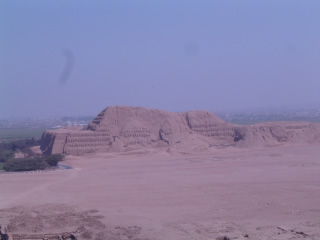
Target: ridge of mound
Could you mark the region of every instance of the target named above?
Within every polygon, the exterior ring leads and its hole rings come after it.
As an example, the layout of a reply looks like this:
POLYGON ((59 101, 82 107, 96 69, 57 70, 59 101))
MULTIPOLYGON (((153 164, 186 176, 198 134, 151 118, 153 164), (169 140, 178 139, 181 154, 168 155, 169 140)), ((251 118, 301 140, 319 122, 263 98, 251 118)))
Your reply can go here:
POLYGON ((45 131, 42 136, 41 145, 41 149, 44 154, 53 154, 57 153, 79 155, 90 153, 107 151, 114 152, 120 152, 134 150, 144 148, 159 148, 178 149, 178 151, 203 151, 209 148, 217 146, 233 146, 240 147, 261 146, 279 144, 289 142, 305 143, 320 142, 320 124, 301 122, 279 122, 265 123, 248 126, 242 126, 229 123, 219 118, 215 115, 207 111, 196 110, 183 113, 176 113, 155 109, 150 109, 139 107, 115 106, 106 108, 98 114, 92 122, 87 127, 83 128, 76 127, 45 131))

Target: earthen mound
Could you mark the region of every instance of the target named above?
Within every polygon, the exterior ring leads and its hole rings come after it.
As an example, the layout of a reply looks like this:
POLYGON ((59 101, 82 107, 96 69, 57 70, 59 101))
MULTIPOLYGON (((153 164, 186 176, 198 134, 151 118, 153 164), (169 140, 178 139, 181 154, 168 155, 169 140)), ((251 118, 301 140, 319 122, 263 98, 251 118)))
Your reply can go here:
POLYGON ((148 109, 139 107, 117 106, 112 107, 108 107, 98 114, 94 120, 85 128, 63 128, 56 130, 50 130, 43 133, 41 144, 41 149, 44 154, 53 154, 57 153, 79 155, 90 153, 107 151, 114 152, 121 152, 144 148, 161 148, 187 150, 190 152, 199 150, 202 151, 212 147, 231 146, 241 147, 260 146, 288 143, 307 143, 320 142, 320 124, 301 122, 280 122, 266 123, 248 126, 235 125, 227 122, 207 111, 191 111, 183 113, 175 113, 154 109, 148 109))

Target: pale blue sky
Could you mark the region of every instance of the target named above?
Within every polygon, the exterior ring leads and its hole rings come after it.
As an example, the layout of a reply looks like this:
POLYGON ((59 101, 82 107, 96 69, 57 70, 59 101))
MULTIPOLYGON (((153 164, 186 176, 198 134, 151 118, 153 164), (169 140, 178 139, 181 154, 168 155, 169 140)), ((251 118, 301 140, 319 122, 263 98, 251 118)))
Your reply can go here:
POLYGON ((24 117, 74 115, 95 115, 107 105, 131 105, 157 108, 173 111, 183 111, 193 109, 204 109, 212 111, 275 108, 283 106, 291 106, 320 107, 320 0, 313 0, 220 0, 168 1, 164 0, 126 1, 38 1, 30 0, 26 1, 0 0, 0 118, 12 116, 24 117), (74 62, 66 68, 66 51, 73 55, 74 62), (61 82, 61 74, 66 78, 61 82))

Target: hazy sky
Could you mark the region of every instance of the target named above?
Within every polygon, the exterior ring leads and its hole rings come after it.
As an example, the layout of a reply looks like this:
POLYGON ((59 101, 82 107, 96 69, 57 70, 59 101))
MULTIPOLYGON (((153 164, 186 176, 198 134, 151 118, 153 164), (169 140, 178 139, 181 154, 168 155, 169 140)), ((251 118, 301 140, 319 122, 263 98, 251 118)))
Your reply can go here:
POLYGON ((0 0, 0 118, 15 116, 22 117, 76 115, 94 115, 109 105, 130 105, 157 108, 173 111, 183 111, 193 109, 204 109, 214 111, 229 110, 275 108, 283 106, 301 106, 320 107, 320 0, 253 0, 249 1, 237 0, 186 0, 82 1, 43 1, 26 1, 0 0))

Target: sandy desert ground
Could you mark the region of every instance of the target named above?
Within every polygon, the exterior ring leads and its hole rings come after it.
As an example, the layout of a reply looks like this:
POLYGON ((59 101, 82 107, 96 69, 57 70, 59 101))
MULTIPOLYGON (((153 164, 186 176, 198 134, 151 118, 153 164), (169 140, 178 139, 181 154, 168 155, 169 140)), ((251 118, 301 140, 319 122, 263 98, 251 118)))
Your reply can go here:
POLYGON ((13 233, 46 233, 78 230, 79 239, 182 239, 223 239, 223 235, 231 239, 320 239, 320 145, 285 145, 272 147, 244 149, 228 147, 201 154, 172 154, 159 150, 140 150, 129 153, 98 153, 86 156, 68 156, 65 164, 71 165, 74 169, 46 172, 0 174, 0 224, 6 224, 13 233))

